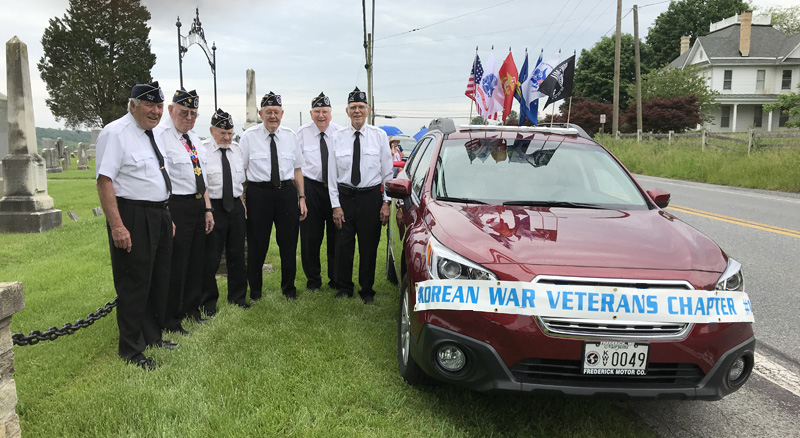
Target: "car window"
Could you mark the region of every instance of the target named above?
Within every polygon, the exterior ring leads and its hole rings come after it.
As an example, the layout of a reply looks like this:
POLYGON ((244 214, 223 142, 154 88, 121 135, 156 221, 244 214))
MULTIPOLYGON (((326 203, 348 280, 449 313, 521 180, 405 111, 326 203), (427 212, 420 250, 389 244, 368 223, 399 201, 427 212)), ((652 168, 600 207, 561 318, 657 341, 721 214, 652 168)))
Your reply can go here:
POLYGON ((428 162, 430 164, 431 156, 435 148, 433 145, 434 144, 429 138, 429 141, 421 146, 419 152, 416 154, 418 163, 414 163, 414 169, 411 177, 412 183, 412 191, 417 195, 417 199, 421 197, 421 192, 424 185, 425 179, 428 169, 428 162))
POLYGON ((424 150, 431 141, 431 137, 427 137, 420 140, 419 145, 412 151, 412 155, 410 156, 404 169, 408 177, 411 178, 420 160, 418 159, 421 155, 424 150))
POLYGON ((567 140, 548 140, 488 138, 445 140, 440 153, 440 161, 436 175, 436 196, 477 200, 494 204, 501 204, 505 202, 558 202, 591 204, 610 209, 645 209, 647 205, 643 197, 628 175, 607 151, 595 145, 572 143, 567 140))

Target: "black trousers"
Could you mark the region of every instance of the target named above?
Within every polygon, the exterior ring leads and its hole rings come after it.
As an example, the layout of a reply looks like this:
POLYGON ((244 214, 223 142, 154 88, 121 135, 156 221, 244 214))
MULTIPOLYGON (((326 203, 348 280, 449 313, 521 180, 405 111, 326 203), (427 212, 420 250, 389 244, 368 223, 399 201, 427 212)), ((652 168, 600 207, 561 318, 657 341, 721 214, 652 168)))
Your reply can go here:
POLYGON ((340 204, 343 211, 345 220, 341 229, 337 230, 336 243, 336 279, 340 290, 352 295, 355 286, 352 280, 356 237, 358 239, 359 257, 359 269, 358 280, 361 289, 359 293, 362 297, 375 295, 373 288, 375 276, 377 249, 380 241, 381 231, 380 211, 382 204, 382 195, 379 185, 367 190, 354 191, 344 190, 340 184, 339 196, 340 204))
POLYGON ((304 178, 304 184, 306 200, 306 204, 308 211, 306 219, 300 223, 301 255, 302 266, 307 279, 307 289, 318 289, 322 286, 320 251, 323 239, 327 235, 327 271, 328 283, 331 288, 337 289, 338 287, 334 279, 336 229, 333 221, 331 204, 327 185, 308 178, 304 178))
POLYGON ((262 268, 268 251, 273 224, 276 231, 276 239, 279 249, 281 265, 281 289, 284 294, 297 293, 295 288, 297 243, 299 231, 299 210, 296 189, 292 181, 283 181, 280 188, 273 188, 270 183, 249 183, 246 190, 247 220, 247 243, 248 247, 247 264, 247 274, 251 299, 260 299, 262 295, 263 275, 262 268))
POLYGON ((205 203, 203 198, 197 198, 193 195, 184 196, 180 195, 172 195, 169 200, 170 209, 175 227, 168 299, 158 318, 163 330, 175 330, 181 327, 181 320, 188 316, 196 318, 200 316, 199 308, 202 289, 202 285, 205 243, 205 203))
POLYGON ((203 273, 203 284, 200 309, 209 315, 216 312, 219 292, 215 275, 219 267, 223 250, 225 248, 228 291, 227 302, 234 304, 242 305, 246 304, 247 281, 245 259, 245 247, 246 225, 243 205, 238 197, 234 201, 234 208, 229 212, 224 211, 222 199, 211 199, 211 204, 214 209, 213 213, 215 225, 213 231, 206 236, 206 248, 203 273))
POLYGON ((161 330, 157 320, 158 303, 165 301, 168 294, 172 241, 172 219, 165 203, 145 203, 117 198, 117 205, 122 222, 129 232, 132 244, 131 252, 114 246, 110 228, 107 223, 107 228, 113 277, 118 299, 116 315, 119 331, 118 355, 125 359, 133 359, 142 353, 146 346, 151 345, 161 340, 161 330))

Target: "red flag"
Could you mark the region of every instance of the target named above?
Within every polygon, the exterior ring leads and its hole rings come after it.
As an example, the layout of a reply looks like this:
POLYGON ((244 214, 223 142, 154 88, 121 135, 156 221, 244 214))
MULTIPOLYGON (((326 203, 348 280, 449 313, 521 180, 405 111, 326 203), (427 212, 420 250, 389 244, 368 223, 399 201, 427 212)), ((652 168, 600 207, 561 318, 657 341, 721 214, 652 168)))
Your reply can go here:
POLYGON ((499 71, 500 82, 504 93, 502 97, 504 99, 503 104, 503 121, 505 121, 509 114, 514 100, 514 94, 517 87, 518 79, 518 72, 511 52, 509 51, 508 55, 501 67, 499 71))
POLYGON ((483 75, 483 69, 479 57, 476 53, 466 89, 465 94, 469 98, 474 101, 475 99, 475 90, 476 84, 479 84, 483 75))

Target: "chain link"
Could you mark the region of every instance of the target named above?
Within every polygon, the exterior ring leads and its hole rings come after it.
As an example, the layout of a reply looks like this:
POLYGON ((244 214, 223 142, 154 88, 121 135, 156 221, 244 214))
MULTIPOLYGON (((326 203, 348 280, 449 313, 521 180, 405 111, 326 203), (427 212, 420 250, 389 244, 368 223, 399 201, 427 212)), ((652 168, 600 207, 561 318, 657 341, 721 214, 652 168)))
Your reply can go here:
POLYGON ((75 324, 65 323, 62 328, 51 327, 44 332, 37 330, 31 331, 29 335, 25 336, 21 333, 16 333, 12 334, 13 344, 23 346, 30 345, 34 345, 41 341, 54 340, 61 336, 73 334, 82 328, 88 327, 98 320, 108 315, 117 304, 118 298, 117 296, 111 302, 107 302, 103 307, 97 309, 96 313, 90 313, 86 319, 80 319, 76 320, 75 324))

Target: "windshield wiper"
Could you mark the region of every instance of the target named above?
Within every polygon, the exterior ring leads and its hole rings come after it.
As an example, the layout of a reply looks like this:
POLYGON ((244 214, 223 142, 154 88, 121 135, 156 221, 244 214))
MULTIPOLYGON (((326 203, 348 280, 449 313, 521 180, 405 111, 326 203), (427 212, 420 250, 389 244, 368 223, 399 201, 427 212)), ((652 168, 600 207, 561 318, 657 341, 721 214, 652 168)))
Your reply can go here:
POLYGON ((605 209, 601 205, 588 203, 569 202, 561 201, 507 201, 502 204, 505 206, 535 206, 558 207, 576 208, 599 209, 605 209))
POLYGON ((474 199, 444 196, 437 196, 436 200, 439 201, 456 202, 460 203, 477 204, 486 204, 486 202, 474 199))

